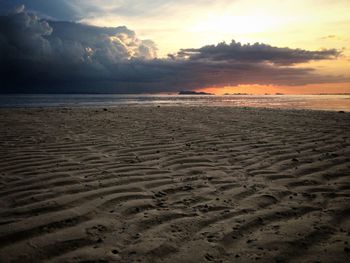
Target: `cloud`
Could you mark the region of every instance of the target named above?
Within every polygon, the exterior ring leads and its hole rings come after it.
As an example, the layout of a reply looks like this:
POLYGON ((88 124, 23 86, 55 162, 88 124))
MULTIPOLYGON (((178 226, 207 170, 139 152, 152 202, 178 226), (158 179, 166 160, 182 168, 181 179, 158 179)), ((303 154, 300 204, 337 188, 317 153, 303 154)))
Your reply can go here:
POLYGON ((25 59, 52 61, 65 59, 65 63, 100 63, 104 64, 137 57, 140 58, 150 59, 156 56, 156 48, 154 43, 149 40, 141 40, 137 38, 135 33, 124 26, 112 28, 102 28, 80 24, 72 22, 58 22, 39 19, 36 15, 24 12, 11 14, 11 15, 0 17, 1 26, 0 31, 2 41, 1 46, 2 55, 6 58, 25 59))
POLYGON ((344 40, 341 36, 332 34, 331 35, 327 35, 319 38, 319 40, 329 40, 327 41, 331 40, 335 41, 344 40))
POLYGON ((333 59, 340 55, 339 51, 335 49, 327 49, 319 51, 309 51, 301 49, 293 49, 286 47, 283 48, 275 47, 261 43, 249 44, 242 44, 239 42, 232 41, 230 45, 223 42, 216 45, 210 45, 195 49, 181 49, 176 56, 181 57, 187 57, 193 60, 227 61, 261 62, 268 62, 281 65, 292 65, 292 64, 308 62, 311 60, 316 60, 333 59))
POLYGON ((311 68, 303 68, 292 66, 298 63, 324 59, 335 59, 340 53, 336 50, 309 51, 305 50, 273 47, 265 44, 243 45, 234 41, 229 45, 222 43, 216 46, 207 46, 197 49, 183 49, 168 58, 157 58, 157 47, 151 40, 140 40, 133 31, 124 26, 116 27, 99 27, 70 22, 52 21, 38 18, 35 14, 20 11, 0 17, 0 68, 2 75, 0 82, 0 91, 9 93, 16 92, 31 93, 40 92, 49 93, 72 92, 85 92, 102 93, 106 92, 127 93, 173 91, 217 86, 249 84, 301 85, 314 83, 337 82, 343 81, 347 78, 339 76, 323 76, 318 74, 311 68))
POLYGON ((58 20, 62 20, 75 21, 82 18, 83 16, 79 7, 77 4, 69 0, 48 0, 50 1, 42 0, 0 0, 0 14, 4 15, 12 12, 19 7, 23 6, 25 4, 26 9, 35 14, 48 18, 58 20))
MULTIPOLYGON (((98 16, 102 14, 105 15, 113 15, 127 17, 139 17, 152 16, 164 13, 168 14, 172 11, 177 10, 184 6, 194 6, 196 7, 206 5, 204 6, 213 5, 213 1, 209 0, 195 0, 190 2, 187 0, 142 0, 144 1, 136 0, 111 0, 107 1, 103 0, 89 0, 85 1, 75 0, 70 0, 70 3, 74 8, 79 15, 84 14, 85 18, 90 17, 98 16)), ((228 0, 222 0, 223 3, 230 1, 228 0)))
POLYGON ((24 3, 27 10, 43 17, 50 18, 55 20, 76 21, 84 18, 112 15, 127 17, 153 16, 161 11, 169 10, 167 11, 173 10, 180 6, 191 4, 197 5, 207 5, 213 3, 209 0, 196 0, 190 3, 186 0, 179 0, 175 1, 171 0, 145 0, 141 1, 137 0, 111 0, 107 1, 103 0, 48 0, 0 0, 0 14, 5 15, 24 3))

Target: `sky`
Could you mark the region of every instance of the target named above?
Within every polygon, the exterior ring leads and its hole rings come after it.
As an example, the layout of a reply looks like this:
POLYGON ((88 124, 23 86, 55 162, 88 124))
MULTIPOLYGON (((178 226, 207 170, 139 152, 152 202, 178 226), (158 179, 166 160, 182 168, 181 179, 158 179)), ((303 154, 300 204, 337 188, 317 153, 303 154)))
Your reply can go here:
POLYGON ((170 93, 182 90, 194 90, 212 92, 217 94, 230 93, 272 93, 301 94, 330 93, 350 93, 350 0, 244 0, 191 0, 107 0, 0 0, 0 69, 3 73, 0 84, 0 92, 42 93, 79 92, 148 93, 161 92, 170 93))

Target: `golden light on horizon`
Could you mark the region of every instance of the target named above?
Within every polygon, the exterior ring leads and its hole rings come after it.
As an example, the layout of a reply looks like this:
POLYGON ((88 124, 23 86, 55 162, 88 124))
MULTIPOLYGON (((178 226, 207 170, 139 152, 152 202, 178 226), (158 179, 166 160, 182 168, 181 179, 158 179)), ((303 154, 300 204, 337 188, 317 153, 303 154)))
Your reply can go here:
POLYGON ((273 94, 277 93, 288 94, 303 94, 307 95, 312 94, 333 94, 350 93, 350 82, 343 83, 332 83, 314 84, 299 86, 288 86, 266 85, 259 85, 255 84, 249 85, 242 85, 232 86, 216 87, 200 88, 196 90, 214 94, 219 95, 238 93, 243 93, 260 95, 263 94, 273 94))

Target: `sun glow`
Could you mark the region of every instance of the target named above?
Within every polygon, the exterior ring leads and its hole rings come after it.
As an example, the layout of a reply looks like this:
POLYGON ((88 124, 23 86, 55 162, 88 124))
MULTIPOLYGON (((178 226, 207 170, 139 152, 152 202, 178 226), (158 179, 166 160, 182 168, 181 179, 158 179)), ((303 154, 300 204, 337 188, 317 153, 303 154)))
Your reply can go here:
POLYGON ((281 25, 280 19, 276 17, 267 16, 259 14, 246 16, 236 15, 228 15, 230 14, 223 15, 211 14, 194 24, 189 30, 195 33, 198 33, 211 31, 224 34, 226 33, 237 34, 242 34, 259 33, 281 25))
POLYGON ((279 93, 286 94, 322 94, 333 94, 350 93, 350 82, 345 82, 343 83, 332 83, 316 84, 312 84, 300 86, 287 86, 265 85, 256 85, 258 84, 246 85, 229 86, 221 87, 210 87, 201 89, 197 89, 197 91, 201 91, 218 95, 243 93, 256 95, 271 94, 279 93))

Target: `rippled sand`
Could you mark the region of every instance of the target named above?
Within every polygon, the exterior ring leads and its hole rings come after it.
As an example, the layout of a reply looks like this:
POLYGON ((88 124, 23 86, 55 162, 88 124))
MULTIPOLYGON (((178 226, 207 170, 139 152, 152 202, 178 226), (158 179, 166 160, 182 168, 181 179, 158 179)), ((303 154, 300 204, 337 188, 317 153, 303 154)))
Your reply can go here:
POLYGON ((349 262, 350 256, 350 113, 251 109, 216 107, 120 107, 110 108, 0 109, 0 262, 349 262))

